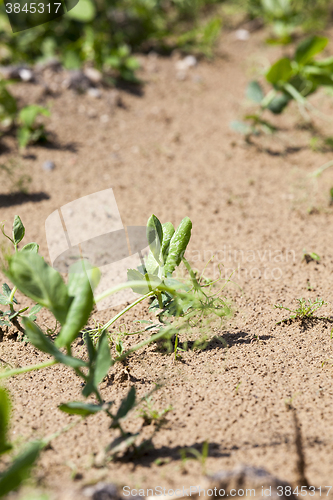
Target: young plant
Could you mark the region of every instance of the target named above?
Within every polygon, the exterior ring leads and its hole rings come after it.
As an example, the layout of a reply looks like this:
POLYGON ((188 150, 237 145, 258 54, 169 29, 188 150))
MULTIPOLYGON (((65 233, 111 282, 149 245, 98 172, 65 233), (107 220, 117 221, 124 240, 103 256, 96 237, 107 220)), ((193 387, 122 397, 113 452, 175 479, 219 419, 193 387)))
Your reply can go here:
POLYGON ((273 37, 268 39, 266 43, 273 44, 287 44, 291 42, 299 29, 306 31, 315 31, 322 30, 325 26, 329 17, 330 5, 330 0, 296 0, 248 0, 248 10, 251 17, 259 17, 267 24, 271 26, 273 33, 273 37))
POLYGON ((36 105, 30 105, 21 109, 18 115, 18 124, 17 137, 19 145, 22 149, 31 143, 44 142, 47 140, 47 136, 44 124, 38 122, 38 119, 41 115, 46 116, 50 116, 50 112, 46 108, 36 105))
POLYGON ((183 255, 190 239, 192 225, 190 219, 185 217, 176 231, 171 223, 161 224, 157 217, 151 216, 147 226, 147 236, 150 252, 141 269, 127 271, 130 281, 102 294, 96 301, 123 288, 130 287, 142 296, 124 309, 102 327, 83 331, 87 353, 87 360, 72 356, 72 345, 87 323, 95 302, 88 275, 93 283, 98 283, 98 270, 93 268, 84 260, 78 262, 69 269, 68 284, 65 284, 60 274, 46 263, 35 251, 18 251, 17 247, 24 235, 24 228, 19 218, 15 219, 12 239, 7 236, 13 243, 16 251, 8 260, 8 265, 5 272, 14 285, 14 290, 18 289, 41 306, 49 310, 60 325, 60 330, 54 342, 27 316, 21 317, 27 338, 34 347, 51 356, 51 360, 34 366, 9 370, 0 374, 2 378, 61 363, 73 369, 83 382, 82 397, 95 397, 95 403, 76 401, 60 404, 60 410, 70 414, 77 414, 85 417, 104 411, 110 419, 110 429, 117 429, 120 434, 107 449, 108 454, 115 456, 129 449, 138 452, 146 446, 151 445, 152 436, 138 446, 136 443, 141 433, 127 433, 122 426, 122 421, 137 403, 133 386, 115 414, 110 411, 113 402, 104 402, 98 386, 113 365, 146 345, 172 335, 178 340, 178 333, 181 328, 198 325, 207 315, 213 315, 220 320, 230 312, 225 301, 218 297, 217 293, 209 296, 204 289, 213 286, 213 282, 201 284, 201 276, 199 280, 183 255), (152 299, 151 309, 158 309, 159 322, 156 334, 124 351, 123 344, 118 343, 117 356, 112 359, 107 334, 107 329, 133 307, 147 298, 152 299), (182 261, 190 275, 190 286, 175 279, 171 276, 182 261), (179 321, 167 322, 163 320, 164 316, 170 316, 179 321), (97 345, 93 344, 92 337, 98 337, 97 345))
POLYGON ((314 261, 317 263, 319 263, 321 259, 319 255, 317 253, 313 252, 307 252, 304 248, 303 251, 303 259, 301 259, 307 263, 307 264, 312 261, 314 261))
POLYGON ((254 134, 258 135, 262 131, 270 133, 276 129, 261 117, 267 109, 274 114, 281 114, 291 101, 295 101, 304 115, 307 110, 316 111, 314 107, 308 102, 307 98, 321 87, 333 87, 333 57, 318 60, 313 57, 325 50, 329 38, 314 36, 303 40, 297 47, 293 57, 285 57, 280 59, 272 65, 266 73, 266 80, 273 88, 265 95, 260 83, 256 81, 251 82, 247 89, 247 97, 260 105, 258 112, 244 117, 247 123, 239 122, 232 122, 231 127, 249 137, 254 134))
POLYGON ((298 303, 298 307, 295 309, 291 309, 287 307, 277 304, 273 306, 276 308, 283 309, 288 311, 292 313, 289 317, 276 323, 278 324, 292 320, 304 320, 310 318, 325 319, 329 319, 326 317, 320 317, 314 316, 315 311, 327 304, 323 299, 317 298, 313 303, 311 299, 306 300, 302 298, 301 299, 297 299, 298 303))
POLYGON ((202 446, 202 452, 198 451, 195 447, 184 448, 180 450, 181 458, 183 466, 184 467, 186 463, 187 460, 191 458, 194 459, 198 460, 201 464, 202 472, 203 475, 206 475, 207 471, 206 466, 206 462, 209 452, 209 442, 205 441, 202 446), (192 455, 192 457, 187 457, 188 454, 192 455))
MULTIPOLYGON (((11 326, 13 325, 22 332, 25 332, 18 320, 24 317, 22 313, 28 310, 29 306, 24 307, 18 310, 15 310, 14 306, 18 304, 15 294, 17 290, 15 286, 11 289, 7 283, 3 283, 2 286, 2 293, 0 293, 0 305, 9 306, 9 310, 5 311, 0 310, 0 326, 11 326)), ((12 237, 7 235, 4 230, 4 223, 1 223, 1 230, 3 234, 14 246, 15 252, 19 252, 18 246, 23 239, 25 234, 25 228, 19 216, 15 215, 12 230, 12 237)), ((33 242, 23 246, 20 252, 30 252, 37 253, 39 248, 38 244, 33 242)), ((36 315, 42 307, 41 305, 37 304, 35 306, 31 307, 27 316, 34 322, 36 319, 36 315)))
POLYGON ((144 398, 144 407, 139 410, 139 416, 143 418, 144 421, 144 425, 149 425, 153 423, 159 427, 164 422, 166 414, 174 408, 170 405, 164 409, 160 412, 153 408, 154 402, 151 396, 144 398))

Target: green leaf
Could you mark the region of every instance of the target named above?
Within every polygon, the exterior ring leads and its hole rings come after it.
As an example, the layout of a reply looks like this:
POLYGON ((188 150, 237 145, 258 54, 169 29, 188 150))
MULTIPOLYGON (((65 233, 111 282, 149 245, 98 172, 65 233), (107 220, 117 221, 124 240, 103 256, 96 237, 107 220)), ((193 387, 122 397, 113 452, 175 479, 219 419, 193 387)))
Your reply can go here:
POLYGON ((43 307, 39 304, 37 304, 33 306, 29 311, 28 317, 33 321, 35 321, 37 319, 36 315, 42 308, 43 307))
POLYGON ((249 135, 253 132, 253 128, 249 125, 243 122, 239 121, 233 121, 230 123, 230 127, 237 132, 243 135, 249 135))
POLYGON ((98 343, 96 360, 95 364, 94 381, 96 388, 102 380, 106 376, 111 365, 111 356, 106 331, 103 331, 98 343))
POLYGON ((168 255, 164 268, 165 275, 172 274, 177 266, 179 265, 183 257, 191 236, 192 222, 187 216, 181 222, 171 239, 170 244, 168 255))
POLYGON ((288 81, 291 77, 293 72, 291 63, 290 59, 286 58, 282 58, 272 65, 268 72, 267 71, 266 77, 267 81, 274 85, 280 85, 288 81))
POLYGON ((137 285, 132 285, 131 287, 134 292, 140 294, 144 295, 144 294, 148 293, 156 288, 161 284, 161 280, 155 275, 148 274, 142 275, 139 271, 132 269, 127 269, 127 277, 128 281, 137 281, 137 285))
POLYGON ((33 242, 27 244, 19 251, 38 253, 39 249, 39 245, 37 243, 33 242))
POLYGON ((148 275, 149 274, 157 275, 160 267, 158 263, 156 261, 151 251, 145 259, 145 267, 147 271, 148 275))
POLYGON ((2 286, 2 290, 4 295, 9 298, 11 294, 11 290, 9 286, 7 285, 9 284, 4 283, 2 286))
POLYGON ((132 386, 129 391, 126 397, 126 398, 123 399, 115 417, 116 420, 123 419, 134 406, 135 404, 136 395, 136 391, 134 386, 132 386))
POLYGON ((46 353, 52 356, 60 363, 64 364, 73 368, 77 368, 87 366, 87 363, 77 358, 63 354, 51 341, 48 337, 47 338, 37 325, 27 317, 23 315, 22 321, 25 328, 25 332, 29 340, 35 347, 41 351, 46 353))
POLYGON ((117 438, 107 447, 107 451, 112 455, 115 455, 119 453, 123 453, 127 451, 133 445, 140 434, 138 433, 135 434, 127 433, 117 438))
POLYGON ((45 116, 50 116, 50 111, 45 108, 41 106, 33 104, 25 107, 20 110, 19 115, 19 119, 23 126, 29 128, 27 129, 32 129, 34 125, 36 119, 39 114, 41 114, 45 116))
POLYGON ((73 401, 75 402, 71 402, 64 404, 59 405, 58 408, 62 411, 69 414, 76 415, 80 415, 84 417, 86 417, 89 415, 95 414, 99 412, 105 410, 104 405, 97 405, 86 403, 81 402, 77 402, 73 401))
POLYGON ((299 65, 303 65, 312 59, 315 55, 319 53, 327 46, 328 42, 328 38, 324 37, 314 36, 309 38, 308 38, 301 42, 297 47, 295 54, 295 59, 299 65))
POLYGON ((284 93, 285 94, 278 95, 273 98, 267 107, 271 112, 275 114, 279 114, 283 111, 290 101, 291 100, 290 96, 284 93))
POLYGON ((10 322, 5 320, 0 320, 0 326, 8 326, 8 327, 12 326, 10 322))
MULTIPOLYGON (((171 239, 175 232, 174 226, 171 222, 167 222, 163 224, 162 223, 163 236, 161 248, 161 257, 163 261, 164 264, 166 260, 169 250, 171 239)), ((147 270, 149 274, 149 270, 147 269, 147 270)))
POLYGON ((9 424, 11 407, 10 399, 8 393, 5 389, 1 387, 0 390, 0 455, 10 450, 12 447, 7 441, 7 433, 9 424))
POLYGON ((147 238, 150 249, 156 261, 159 263, 159 259, 160 251, 163 240, 163 231, 162 226, 158 218, 154 214, 148 219, 147 226, 147 238))
POLYGON ((27 296, 50 310, 58 321, 62 324, 66 323, 67 312, 72 301, 67 292, 67 288, 60 275, 57 271, 47 264, 41 256, 32 252, 18 252, 9 258, 9 269, 6 274, 18 289, 27 296))
POLYGON ((246 97, 251 100, 255 102, 260 104, 262 101, 264 97, 264 93, 260 85, 257 81, 253 81, 248 84, 246 92, 246 97))
POLYGON ((41 442, 35 442, 30 444, 26 450, 15 459, 9 468, 0 474, 0 497, 4 496, 13 490, 16 490, 21 483, 29 476, 30 470, 37 459, 41 450, 45 444, 41 442))
POLYGON ((19 216, 17 215, 15 215, 12 231, 13 235, 13 240, 15 244, 18 244, 23 238, 25 234, 25 228, 19 216))
POLYGON ((95 4, 90 0, 80 0, 73 9, 67 12, 67 17, 76 21, 82 22, 83 23, 87 23, 93 20, 96 14, 95 4))
POLYGON ((20 126, 17 131, 17 137, 18 143, 20 148, 25 148, 28 144, 30 141, 31 137, 31 133, 28 127, 24 126, 20 126))
POLYGON ((68 294, 73 298, 67 314, 66 321, 61 330, 55 342, 58 347, 69 347, 76 338, 80 331, 86 324, 94 305, 94 298, 90 283, 84 268, 84 261, 78 261, 74 270, 72 266, 69 273, 68 294))
POLYGON ((6 296, 0 294, 0 304, 3 305, 8 305, 12 303, 6 296))
POLYGON ((85 331, 84 334, 84 340, 86 344, 89 358, 90 365, 92 365, 94 363, 96 356, 96 350, 93 344, 89 331, 85 331))

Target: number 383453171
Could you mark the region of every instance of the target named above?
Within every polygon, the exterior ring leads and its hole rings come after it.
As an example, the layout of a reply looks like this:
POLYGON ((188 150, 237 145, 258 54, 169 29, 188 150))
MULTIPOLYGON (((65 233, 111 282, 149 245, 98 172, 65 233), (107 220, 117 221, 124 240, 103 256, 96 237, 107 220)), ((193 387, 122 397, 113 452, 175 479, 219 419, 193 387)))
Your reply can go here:
POLYGON ((53 13, 57 14, 59 9, 62 4, 60 3, 50 3, 46 4, 42 3, 25 3, 23 6, 19 3, 5 3, 6 11, 9 15, 9 13, 18 13, 22 12, 27 13, 53 13))

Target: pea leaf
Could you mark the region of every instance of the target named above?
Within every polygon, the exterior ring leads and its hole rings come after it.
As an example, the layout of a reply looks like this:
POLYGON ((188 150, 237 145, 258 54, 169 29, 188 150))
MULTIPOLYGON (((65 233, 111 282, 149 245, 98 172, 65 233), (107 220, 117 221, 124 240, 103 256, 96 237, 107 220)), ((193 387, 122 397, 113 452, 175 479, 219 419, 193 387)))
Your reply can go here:
POLYGON ((282 58, 272 65, 268 72, 267 71, 266 77, 267 81, 275 85, 280 85, 287 82, 291 77, 293 72, 291 63, 290 59, 286 58, 282 58))
POLYGON ((163 239, 163 231, 162 226, 158 218, 154 214, 148 219, 147 226, 147 238, 150 249, 156 261, 159 263, 159 256, 162 243, 163 239))
POLYGON ((31 252, 18 252, 9 258, 9 268, 6 274, 18 289, 31 299, 49 309, 58 321, 63 325, 66 321, 67 313, 73 298, 68 296, 67 288, 60 274, 46 263, 42 257, 35 253, 31 252))
POLYGON ((118 420, 124 418, 133 407, 135 404, 136 395, 136 391, 134 386, 132 386, 129 391, 126 397, 126 398, 123 399, 115 417, 115 420, 118 420))
MULTIPOLYGON (((163 224, 162 223, 163 237, 161 249, 161 257, 163 261, 163 263, 166 261, 169 250, 170 244, 171 239, 175 232, 174 226, 171 222, 167 222, 163 224)), ((149 273, 148 269, 147 270, 149 273)))
POLYGON ((156 288, 161 284, 161 280, 155 275, 148 274, 142 275, 139 271, 132 269, 128 269, 127 273, 127 277, 128 281, 137 281, 137 285, 132 285, 131 287, 134 292, 143 295, 156 288))
POLYGON ((2 290, 4 295, 9 298, 11 294, 11 290, 9 286, 7 285, 9 284, 4 283, 2 286, 2 290))
POLYGON ((84 338, 87 348, 89 359, 90 364, 91 364, 95 361, 96 355, 96 350, 94 346, 91 338, 88 331, 85 331, 84 336, 84 338))
POLYGON ((261 103, 264 97, 264 93, 260 85, 257 81, 253 81, 248 84, 248 86, 246 92, 246 97, 251 100, 257 103, 261 103))
POLYGON ((13 235, 13 240, 15 244, 18 244, 23 238, 25 234, 25 228, 19 216, 17 215, 15 215, 14 220, 12 231, 13 235))
POLYGON ((240 121, 235 120, 230 123, 230 128, 241 134, 246 135, 248 135, 252 133, 252 127, 245 123, 240 121))
POLYGON ((166 276, 170 275, 174 272, 175 268, 179 265, 184 254, 190 239, 191 235, 192 224, 191 220, 187 216, 181 222, 171 239, 170 244, 168 255, 165 265, 164 270, 166 276))
POLYGON ((274 97, 270 103, 269 102, 268 108, 271 112, 275 114, 279 114, 283 111, 290 101, 291 100, 290 96, 284 93, 285 94, 278 95, 274 97))
POLYGON ((96 386, 100 383, 107 374, 109 369, 111 365, 111 357, 110 350, 106 333, 106 331, 103 331, 98 343, 97 351, 97 355, 95 365, 94 382, 96 386))
POLYGON ((9 424, 10 414, 11 407, 10 400, 8 393, 5 389, 1 387, 0 390, 0 455, 10 450, 12 446, 7 442, 7 433, 9 424))
POLYGON ((7 495, 10 491, 14 490, 29 476, 30 470, 34 463, 38 457, 40 452, 44 445, 44 442, 35 442, 30 444, 26 450, 15 459, 9 468, 0 474, 0 497, 7 495))
POLYGON ((297 64, 303 65, 310 61, 315 55, 319 53, 327 46, 328 42, 328 38, 324 37, 315 36, 308 38, 303 41, 297 46, 295 54, 295 60, 299 63, 297 64))
POLYGON ((105 409, 103 405, 96 405, 87 403, 79 402, 73 401, 75 402, 71 402, 64 404, 59 405, 58 408, 62 411, 69 414, 73 414, 80 415, 84 417, 88 416, 89 415, 95 414, 105 409))
POLYGON ((111 455, 115 455, 119 453, 123 453, 125 452, 133 445, 140 434, 138 433, 134 434, 130 433, 123 434, 125 435, 120 436, 113 441, 107 448, 107 450, 111 455))
POLYGON ((37 304, 33 306, 29 311, 28 317, 33 321, 35 321, 37 319, 36 315, 42 308, 43 307, 39 304, 37 304))
POLYGON ((94 300, 92 289, 84 268, 84 261, 78 261, 75 269, 70 268, 68 288, 68 295, 74 298, 71 303, 67 314, 66 321, 61 330, 56 340, 55 344, 59 347, 70 346, 86 323, 93 308, 94 300))
POLYGON ((27 317, 22 317, 22 321, 25 328, 25 332, 29 340, 35 347, 41 351, 51 355, 59 362, 71 367, 75 369, 76 368, 87 366, 87 363, 77 358, 70 356, 66 355, 57 349, 57 347, 53 344, 49 338, 47 338, 37 325, 27 317))
POLYGON ((32 242, 27 244, 19 251, 27 251, 31 252, 38 253, 39 247, 38 243, 32 242))

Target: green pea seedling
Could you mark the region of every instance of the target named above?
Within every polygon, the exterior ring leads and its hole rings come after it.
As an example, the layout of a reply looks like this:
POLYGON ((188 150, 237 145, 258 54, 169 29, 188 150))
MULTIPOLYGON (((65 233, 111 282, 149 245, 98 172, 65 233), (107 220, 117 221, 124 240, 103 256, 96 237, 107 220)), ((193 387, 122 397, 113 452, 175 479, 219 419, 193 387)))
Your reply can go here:
POLYGON ((333 57, 318 60, 313 58, 324 50, 328 43, 328 37, 313 36, 301 42, 297 47, 293 57, 284 57, 275 62, 266 73, 266 80, 273 88, 265 95, 262 87, 258 81, 252 81, 248 86, 246 96, 259 105, 259 112, 244 117, 245 122, 232 122, 232 128, 243 134, 248 138, 252 135, 258 135, 262 132, 269 133, 276 131, 275 127, 261 117, 267 109, 274 114, 281 114, 292 100, 297 103, 302 114, 305 115, 306 110, 317 112, 307 99, 312 94, 322 87, 333 87, 333 57))
MULTIPOLYGON (((23 328, 18 321, 18 319, 23 317, 22 313, 28 310, 29 306, 16 310, 14 308, 18 303, 15 297, 17 287, 10 288, 6 282, 2 286, 2 292, 0 295, 0 304, 3 305, 9 306, 9 310, 5 311, 0 311, 0 326, 10 326, 14 325, 19 331, 24 332, 23 328)), ((17 214, 14 219, 12 230, 12 237, 7 235, 4 230, 4 222, 1 226, 1 230, 4 236, 10 240, 13 245, 16 253, 18 250, 18 246, 24 237, 25 233, 25 228, 20 218, 17 214)), ((30 243, 22 247, 21 252, 30 252, 37 253, 39 248, 38 243, 30 243)), ((42 307, 41 305, 37 304, 29 310, 28 316, 32 321, 36 321, 36 315, 42 307)))
POLYGON ((178 333, 182 328, 197 326, 212 314, 220 320, 231 312, 225 301, 218 296, 219 291, 210 295, 206 292, 216 283, 197 277, 184 256, 185 251, 190 239, 192 224, 189 218, 184 219, 176 230, 171 223, 162 224, 154 215, 147 222, 147 235, 150 251, 140 270, 128 270, 128 282, 102 294, 96 301, 123 288, 131 287, 136 293, 143 294, 103 326, 98 325, 94 330, 85 328, 95 303, 93 294, 87 274, 87 269, 97 276, 98 272, 85 261, 77 262, 70 270, 67 285, 63 280, 59 272, 47 264, 43 258, 37 253, 38 245, 34 243, 30 244, 18 251, 18 245, 24 236, 25 230, 19 217, 15 216, 12 239, 3 232, 14 245, 15 253, 8 258, 8 264, 4 272, 14 285, 8 305, 13 307, 15 290, 19 290, 39 305, 48 309, 60 326, 60 330, 53 342, 29 316, 21 316, 25 334, 30 343, 37 349, 49 355, 51 359, 38 365, 8 370, 0 373, 0 379, 51 366, 60 363, 70 367, 83 382, 82 395, 85 399, 94 395, 96 402, 74 401, 62 404, 58 408, 65 413, 86 417, 104 411, 110 420, 110 428, 118 431, 119 435, 107 448, 105 457, 115 457, 130 450, 137 453, 151 445, 152 439, 160 425, 155 428, 150 438, 144 440, 138 445, 141 432, 129 433, 123 427, 123 420, 137 404, 135 386, 131 387, 127 395, 116 412, 111 412, 112 402, 105 402, 102 397, 99 385, 116 362, 122 361, 128 356, 149 344, 174 335, 177 341, 175 347, 177 355, 178 333), (112 358, 107 333, 108 328, 127 312, 145 299, 153 300, 149 309, 156 310, 159 320, 156 333, 126 350, 123 343, 125 332, 118 336, 116 342, 116 357, 112 358), (86 360, 72 354, 72 347, 81 331, 87 351, 86 360), (181 262, 185 265, 190 278, 188 284, 171 277, 181 262), (165 317, 174 319, 166 321, 165 317))

